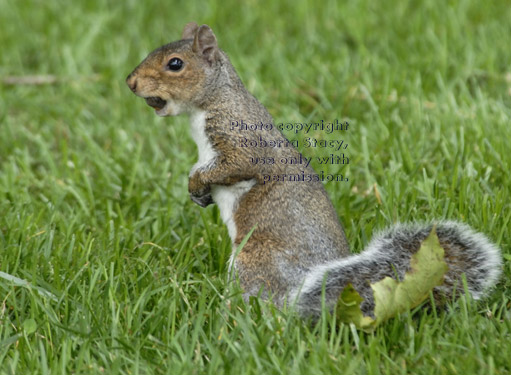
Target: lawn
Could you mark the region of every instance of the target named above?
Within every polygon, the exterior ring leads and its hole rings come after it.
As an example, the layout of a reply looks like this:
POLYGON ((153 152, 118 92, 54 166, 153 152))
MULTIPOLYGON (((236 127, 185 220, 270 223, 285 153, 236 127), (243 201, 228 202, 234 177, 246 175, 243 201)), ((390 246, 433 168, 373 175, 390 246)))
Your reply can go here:
MULTIPOLYGON (((110 2, 99 0, 56 1, 0 0, 0 374, 439 374, 511 374, 511 154, 508 149, 511 138, 511 8, 507 1, 396 1, 378 2, 248 1, 178 2, 138 1, 110 2), (191 20, 210 25, 248 89, 266 105, 276 122, 296 123, 339 119, 351 125, 343 140, 348 143, 349 166, 313 164, 315 170, 345 174, 350 181, 324 184, 344 225, 353 252, 361 251, 375 232, 397 222, 445 219, 464 221, 496 242, 504 254, 503 277, 487 299, 478 303, 466 298, 449 305, 445 311, 413 311, 384 323, 372 333, 364 333, 325 315, 316 326, 299 318, 290 310, 280 311, 259 300, 244 304, 239 286, 227 282, 231 242, 215 205, 203 210, 187 197, 188 172, 197 159, 197 149, 189 134, 187 117, 161 118, 130 91, 123 80, 152 49, 179 38, 184 25, 191 20)), ((315 151, 302 149, 309 158, 315 151)))

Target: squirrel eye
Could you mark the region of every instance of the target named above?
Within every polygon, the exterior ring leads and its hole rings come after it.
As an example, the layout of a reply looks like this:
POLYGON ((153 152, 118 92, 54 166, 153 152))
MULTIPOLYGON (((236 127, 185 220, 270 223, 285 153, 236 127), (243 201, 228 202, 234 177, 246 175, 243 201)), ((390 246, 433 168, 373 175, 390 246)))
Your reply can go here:
POLYGON ((181 59, 175 57, 171 59, 170 60, 167 65, 167 68, 172 71, 178 71, 182 69, 184 63, 183 62, 181 59))

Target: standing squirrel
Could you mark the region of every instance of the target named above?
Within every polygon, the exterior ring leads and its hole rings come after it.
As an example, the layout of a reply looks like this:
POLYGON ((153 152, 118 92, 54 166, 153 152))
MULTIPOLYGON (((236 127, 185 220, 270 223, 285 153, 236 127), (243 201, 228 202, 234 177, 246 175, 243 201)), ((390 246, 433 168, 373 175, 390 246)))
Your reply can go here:
MULTIPOLYGON (((150 53, 127 78, 126 82, 132 92, 146 100, 159 116, 189 114, 192 136, 197 145, 199 156, 189 175, 189 192, 192 200, 203 207, 216 203, 234 246, 229 267, 234 267, 246 300, 251 296, 271 297, 276 306, 281 306, 287 301, 294 304, 302 316, 318 317, 321 313, 323 297, 327 309, 334 308, 344 287, 351 284, 364 299, 360 307, 365 314, 373 314, 374 302, 369 284, 388 276, 401 279, 410 267, 411 256, 418 251, 421 243, 428 235, 433 225, 398 225, 376 236, 364 251, 357 255, 351 254, 342 226, 321 182, 311 167, 300 164, 253 164, 252 158, 277 160, 302 157, 294 147, 242 147, 242 142, 260 142, 262 131, 242 131, 232 124, 273 124, 272 117, 261 103, 247 91, 226 54, 218 46, 216 37, 209 26, 190 23, 184 27, 181 40, 163 46, 150 53), (269 180, 263 176, 304 175, 309 176, 308 181, 269 180), (252 234, 239 253, 235 255, 236 249, 251 230, 252 234)), ((442 285, 433 290, 434 299, 448 299, 463 290, 462 275, 466 277, 468 290, 476 300, 497 282, 501 269, 501 253, 484 235, 477 233, 465 225, 453 222, 438 222, 435 231, 445 252, 445 261, 449 267, 442 285)), ((276 126, 264 131, 264 138, 279 144, 288 142, 276 126)))

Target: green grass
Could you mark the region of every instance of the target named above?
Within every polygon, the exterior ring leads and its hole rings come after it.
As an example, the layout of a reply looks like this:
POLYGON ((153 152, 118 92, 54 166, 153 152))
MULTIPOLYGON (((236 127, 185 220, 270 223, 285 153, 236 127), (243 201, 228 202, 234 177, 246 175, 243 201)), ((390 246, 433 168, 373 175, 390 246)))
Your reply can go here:
MULTIPOLYGON (((507 2, 452 1, 326 2, 300 1, 239 3, 233 0, 201 4, 154 1, 0 1, 0 295, 0 374, 302 374, 505 374, 511 372, 511 233, 511 152, 511 51, 509 44, 511 9, 507 2), (350 183, 326 183, 354 251, 360 251, 376 231, 398 221, 458 219, 485 233, 501 247, 505 257, 503 278, 489 298, 481 303, 463 300, 441 313, 416 312, 395 318, 368 335, 325 317, 314 327, 288 311, 278 311, 262 302, 242 303, 239 287, 228 284, 226 262, 230 254, 230 241, 216 207, 202 209, 188 200, 187 175, 198 153, 188 133, 187 118, 159 118, 125 86, 124 78, 151 49, 178 38, 185 23, 192 20, 210 25, 249 89, 268 107, 276 121, 299 122, 338 118, 351 122, 348 134, 350 165, 340 171, 349 175, 350 183), (6 84, 6 76, 55 75, 58 82, 40 85, 6 84)), ((341 170, 335 166, 328 166, 331 174, 341 170)))

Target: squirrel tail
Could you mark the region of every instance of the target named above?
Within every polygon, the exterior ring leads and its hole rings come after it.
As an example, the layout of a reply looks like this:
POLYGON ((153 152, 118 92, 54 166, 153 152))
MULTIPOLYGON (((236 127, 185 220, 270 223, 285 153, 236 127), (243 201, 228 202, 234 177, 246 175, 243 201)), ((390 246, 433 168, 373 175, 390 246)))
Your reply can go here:
MULTIPOLYGON (((360 306, 363 314, 373 316, 374 308, 373 292, 369 284, 374 283, 386 277, 403 280, 405 274, 410 268, 411 256, 419 250, 421 243, 431 232, 433 225, 409 224, 399 224, 376 235, 364 251, 359 254, 340 259, 332 263, 314 267, 307 275, 301 287, 290 294, 289 300, 294 303, 300 315, 318 318, 323 308, 333 311, 343 289, 350 283, 364 300, 360 306)), ((497 282, 501 272, 502 259, 499 249, 482 234, 476 232, 466 225, 457 222, 443 221, 435 224, 439 241, 445 252, 445 261, 449 268, 444 278, 443 284, 433 289, 433 295, 436 303, 440 304, 446 300, 451 300, 464 292, 463 275, 465 275, 468 290, 474 299, 481 299, 492 286, 497 282)))

